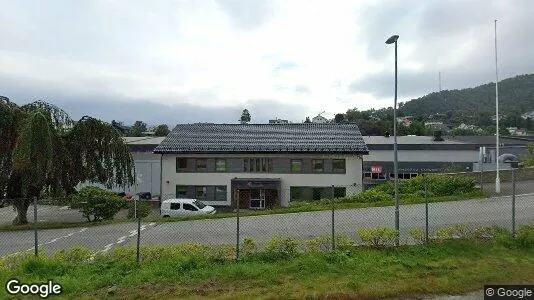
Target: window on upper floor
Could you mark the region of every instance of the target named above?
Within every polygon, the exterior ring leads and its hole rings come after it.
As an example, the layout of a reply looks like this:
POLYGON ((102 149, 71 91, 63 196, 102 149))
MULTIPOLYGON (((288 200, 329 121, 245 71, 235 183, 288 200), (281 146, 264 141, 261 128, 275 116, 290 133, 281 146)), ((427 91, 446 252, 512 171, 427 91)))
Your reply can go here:
POLYGON ((227 171, 226 160, 227 159, 218 158, 215 162, 216 172, 225 172, 227 171))
POLYGON ((294 173, 298 173, 302 172, 302 160, 300 159, 292 159, 291 162, 291 172, 294 173))
POLYGON ((196 171, 206 171, 207 169, 207 159, 196 159, 196 171))
POLYGON ((312 171, 316 173, 323 173, 324 171, 324 160, 320 159, 313 159, 312 162, 312 171))
POLYGON ((270 158, 245 158, 243 161, 243 171, 246 172, 266 173, 274 171, 273 170, 273 166, 272 159, 270 158))
POLYGON ((335 173, 346 173, 346 163, 345 159, 333 159, 332 162, 332 172, 335 173))
POLYGON ((187 158, 181 158, 177 157, 176 160, 176 172, 185 171, 187 168, 187 158))

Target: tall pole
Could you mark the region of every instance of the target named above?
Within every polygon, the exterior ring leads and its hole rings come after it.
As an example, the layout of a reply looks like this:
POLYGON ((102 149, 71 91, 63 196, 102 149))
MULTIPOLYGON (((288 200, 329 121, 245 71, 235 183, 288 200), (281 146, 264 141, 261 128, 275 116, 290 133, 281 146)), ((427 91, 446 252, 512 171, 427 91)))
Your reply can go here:
POLYGON ((441 72, 438 73, 439 79, 439 92, 441 93, 442 88, 441 87, 441 72))
POLYGON ((494 21, 495 25, 495 70, 496 80, 495 85, 496 107, 496 170, 495 189, 496 193, 500 193, 500 186, 499 163, 499 112, 498 89, 498 72, 497 49, 497 20, 494 21))
MULTIPOLYGON (((393 109, 394 115, 394 173, 395 177, 394 178, 395 214, 395 230, 399 233, 399 210, 398 187, 398 155, 397 150, 398 152, 397 145, 397 120, 396 116, 397 102, 397 41, 395 41, 395 83, 394 106, 394 111, 393 109)), ((396 242, 398 246, 398 238, 396 242)))

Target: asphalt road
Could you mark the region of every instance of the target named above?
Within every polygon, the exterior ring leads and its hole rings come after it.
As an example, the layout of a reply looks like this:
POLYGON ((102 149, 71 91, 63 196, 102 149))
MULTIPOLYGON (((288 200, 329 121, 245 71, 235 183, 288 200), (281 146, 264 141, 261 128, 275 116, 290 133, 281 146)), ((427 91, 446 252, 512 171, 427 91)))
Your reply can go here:
MULTIPOLYGON (((141 238, 142 245, 167 245, 191 242, 207 244, 227 244, 234 245, 236 241, 236 218, 159 223, 142 223, 141 238)), ((292 236, 302 240, 310 239, 317 236, 327 236, 331 234, 332 215, 330 211, 247 217, 240 218, 240 226, 241 238, 251 237, 260 245, 276 235, 292 236)), ((429 204, 429 222, 431 236, 439 228, 461 223, 469 226, 496 225, 511 228, 511 196, 486 199, 436 203, 429 204)), ((39 243, 47 254, 77 245, 104 252, 116 247, 127 245, 136 245, 137 223, 128 223, 82 228, 38 230, 39 243)), ((339 210, 335 212, 335 233, 349 236, 357 240, 357 229, 364 227, 394 227, 394 207, 380 207, 374 208, 339 210)), ((0 256, 27 251, 33 251, 34 233, 31 229, 27 231, 0 232, 0 256)), ((409 230, 414 227, 425 228, 425 204, 400 206, 401 243, 410 243, 409 230)), ((534 224, 534 194, 516 196, 516 218, 518 226, 522 224, 534 224)))

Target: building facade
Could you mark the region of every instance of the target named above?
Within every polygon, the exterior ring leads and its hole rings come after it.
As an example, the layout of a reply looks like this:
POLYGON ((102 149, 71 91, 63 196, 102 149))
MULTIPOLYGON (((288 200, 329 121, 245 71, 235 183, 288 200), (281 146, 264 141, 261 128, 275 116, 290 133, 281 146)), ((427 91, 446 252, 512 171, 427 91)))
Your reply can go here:
POLYGON ((163 142, 153 152, 162 155, 161 160, 162 171, 161 192, 164 198, 195 198, 211 205, 228 206, 257 209, 288 205, 290 201, 316 200, 333 196, 339 197, 362 192, 362 157, 369 153, 356 124, 307 124, 181 124, 175 127, 163 142))

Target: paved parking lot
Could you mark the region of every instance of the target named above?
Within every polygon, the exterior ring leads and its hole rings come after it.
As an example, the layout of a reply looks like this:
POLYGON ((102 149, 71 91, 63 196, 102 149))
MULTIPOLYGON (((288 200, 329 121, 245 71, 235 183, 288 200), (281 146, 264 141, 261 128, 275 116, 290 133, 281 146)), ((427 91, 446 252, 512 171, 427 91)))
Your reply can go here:
MULTIPOLYGON (((227 244, 234 245, 236 241, 236 218, 157 223, 142 223, 141 239, 142 245, 168 245, 192 242, 210 244, 227 244)), ((302 240, 310 239, 319 236, 327 236, 331 234, 331 220, 332 216, 330 211, 247 217, 241 217, 240 228, 241 238, 251 237, 260 245, 276 235, 292 236, 302 240)), ((429 205, 429 223, 432 235, 438 228, 461 223, 471 226, 496 225, 511 228, 511 196, 485 199, 451 202, 433 203, 429 205)), ((133 222, 83 228, 39 230, 39 243, 46 253, 52 253, 61 249, 68 249, 76 245, 87 247, 99 251, 107 251, 113 248, 128 245, 135 245, 137 224, 133 222)), ((335 233, 349 236, 357 240, 356 229, 364 227, 394 227, 394 206, 373 208, 339 210, 335 212, 335 233)), ((34 231, 0 232, 0 256, 27 251, 33 251, 34 231)), ((425 220, 425 206, 421 204, 400 206, 401 242, 410 242, 409 230, 415 227, 424 228, 425 220)), ((517 196, 516 207, 517 224, 534 224, 534 195, 517 196)))

